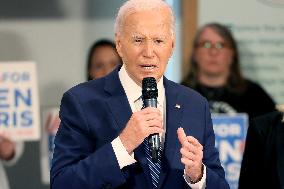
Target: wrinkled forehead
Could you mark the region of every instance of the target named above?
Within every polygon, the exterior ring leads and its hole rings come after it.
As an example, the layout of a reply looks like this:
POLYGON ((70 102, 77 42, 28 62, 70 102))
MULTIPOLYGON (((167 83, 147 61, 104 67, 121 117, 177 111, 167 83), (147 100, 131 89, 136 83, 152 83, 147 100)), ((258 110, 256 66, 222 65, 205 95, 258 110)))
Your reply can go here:
POLYGON ((148 33, 154 34, 154 33, 158 34, 162 34, 166 35, 171 34, 171 21, 170 16, 167 10, 163 9, 159 10, 150 10, 145 11, 133 12, 132 14, 128 14, 125 18, 123 23, 122 24, 122 33, 126 34, 130 32, 133 34, 133 33, 150 34, 148 33))
POLYGON ((169 24, 164 22, 165 23, 158 22, 160 23, 154 24, 149 24, 145 25, 142 23, 141 23, 138 22, 133 24, 129 23, 125 24, 124 27, 123 33, 128 34, 132 33, 130 35, 137 34, 145 35, 149 33, 155 34, 154 33, 158 34, 169 35, 170 33, 170 28, 169 24))

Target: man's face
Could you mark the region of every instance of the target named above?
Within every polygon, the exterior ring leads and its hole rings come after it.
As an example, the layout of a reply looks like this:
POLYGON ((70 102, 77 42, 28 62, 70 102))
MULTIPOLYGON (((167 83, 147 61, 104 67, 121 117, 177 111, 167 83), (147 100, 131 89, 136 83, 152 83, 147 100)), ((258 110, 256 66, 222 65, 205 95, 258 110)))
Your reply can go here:
POLYGON ((126 70, 128 74, 137 84, 141 85, 143 78, 148 77, 154 77, 158 82, 163 75, 165 71, 167 63, 173 51, 174 43, 174 38, 171 33, 170 16, 168 10, 165 9, 157 11, 143 11, 135 13, 129 15, 125 18, 121 34, 116 34, 116 43, 117 49, 125 65, 126 70))

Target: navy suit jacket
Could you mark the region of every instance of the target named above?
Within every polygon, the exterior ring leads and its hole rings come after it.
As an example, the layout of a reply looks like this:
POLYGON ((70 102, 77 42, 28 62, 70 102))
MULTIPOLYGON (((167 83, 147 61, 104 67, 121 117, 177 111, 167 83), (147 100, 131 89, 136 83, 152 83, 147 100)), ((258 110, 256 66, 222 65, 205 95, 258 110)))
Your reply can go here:
MULTIPOLYGON (((60 109, 60 115, 61 123, 55 139, 55 148, 51 172, 51 188, 56 189, 68 188, 69 189, 90 189, 105 188, 134 189, 144 189, 151 188, 151 180, 148 169, 147 162, 142 144, 134 150, 135 158, 138 162, 120 169, 119 165, 112 147, 111 143, 123 130, 132 114, 131 109, 124 90, 119 79, 118 72, 118 68, 106 77, 81 84, 67 91, 63 96, 60 109)), ((159 181, 159 188, 167 189, 178 188, 190 188, 184 180, 183 176, 184 166, 180 161, 181 156, 179 151, 181 147, 177 137, 177 131, 178 127, 183 127, 187 135, 191 135, 197 139, 204 147, 204 153, 203 162, 207 168, 207 177, 206 182, 207 188, 230 188, 225 180, 224 171, 220 164, 218 153, 214 145, 215 140, 209 111, 207 101, 197 93, 190 89, 170 81, 164 77, 164 84, 166 96, 166 133, 162 161, 162 170, 159 181), (180 109, 176 107, 176 104, 180 105, 180 109)))

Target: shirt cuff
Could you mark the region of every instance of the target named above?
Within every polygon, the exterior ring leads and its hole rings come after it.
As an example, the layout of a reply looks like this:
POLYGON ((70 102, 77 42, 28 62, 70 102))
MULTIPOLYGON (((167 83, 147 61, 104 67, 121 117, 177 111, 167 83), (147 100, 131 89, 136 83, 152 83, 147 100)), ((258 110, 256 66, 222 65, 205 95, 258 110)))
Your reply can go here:
POLYGON ((186 174, 184 170, 184 174, 183 176, 187 184, 193 189, 205 189, 206 185, 206 167, 203 163, 204 168, 202 178, 200 181, 194 184, 192 184, 191 185, 190 180, 189 178, 186 174))
POLYGON ((131 164, 135 163, 137 161, 134 158, 134 153, 132 153, 129 155, 127 151, 123 145, 119 137, 118 135, 118 137, 114 139, 111 143, 112 146, 118 162, 120 169, 131 164))

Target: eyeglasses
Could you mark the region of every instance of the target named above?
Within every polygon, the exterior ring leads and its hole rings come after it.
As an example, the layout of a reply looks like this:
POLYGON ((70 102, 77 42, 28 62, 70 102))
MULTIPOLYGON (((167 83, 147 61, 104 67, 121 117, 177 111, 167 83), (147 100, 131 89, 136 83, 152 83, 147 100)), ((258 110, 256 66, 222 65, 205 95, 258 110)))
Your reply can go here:
POLYGON ((230 47, 229 45, 223 42, 218 42, 214 43, 209 41, 206 41, 198 43, 198 45, 196 46, 201 47, 206 49, 210 49, 214 48, 218 50, 224 49, 225 48, 230 47))

